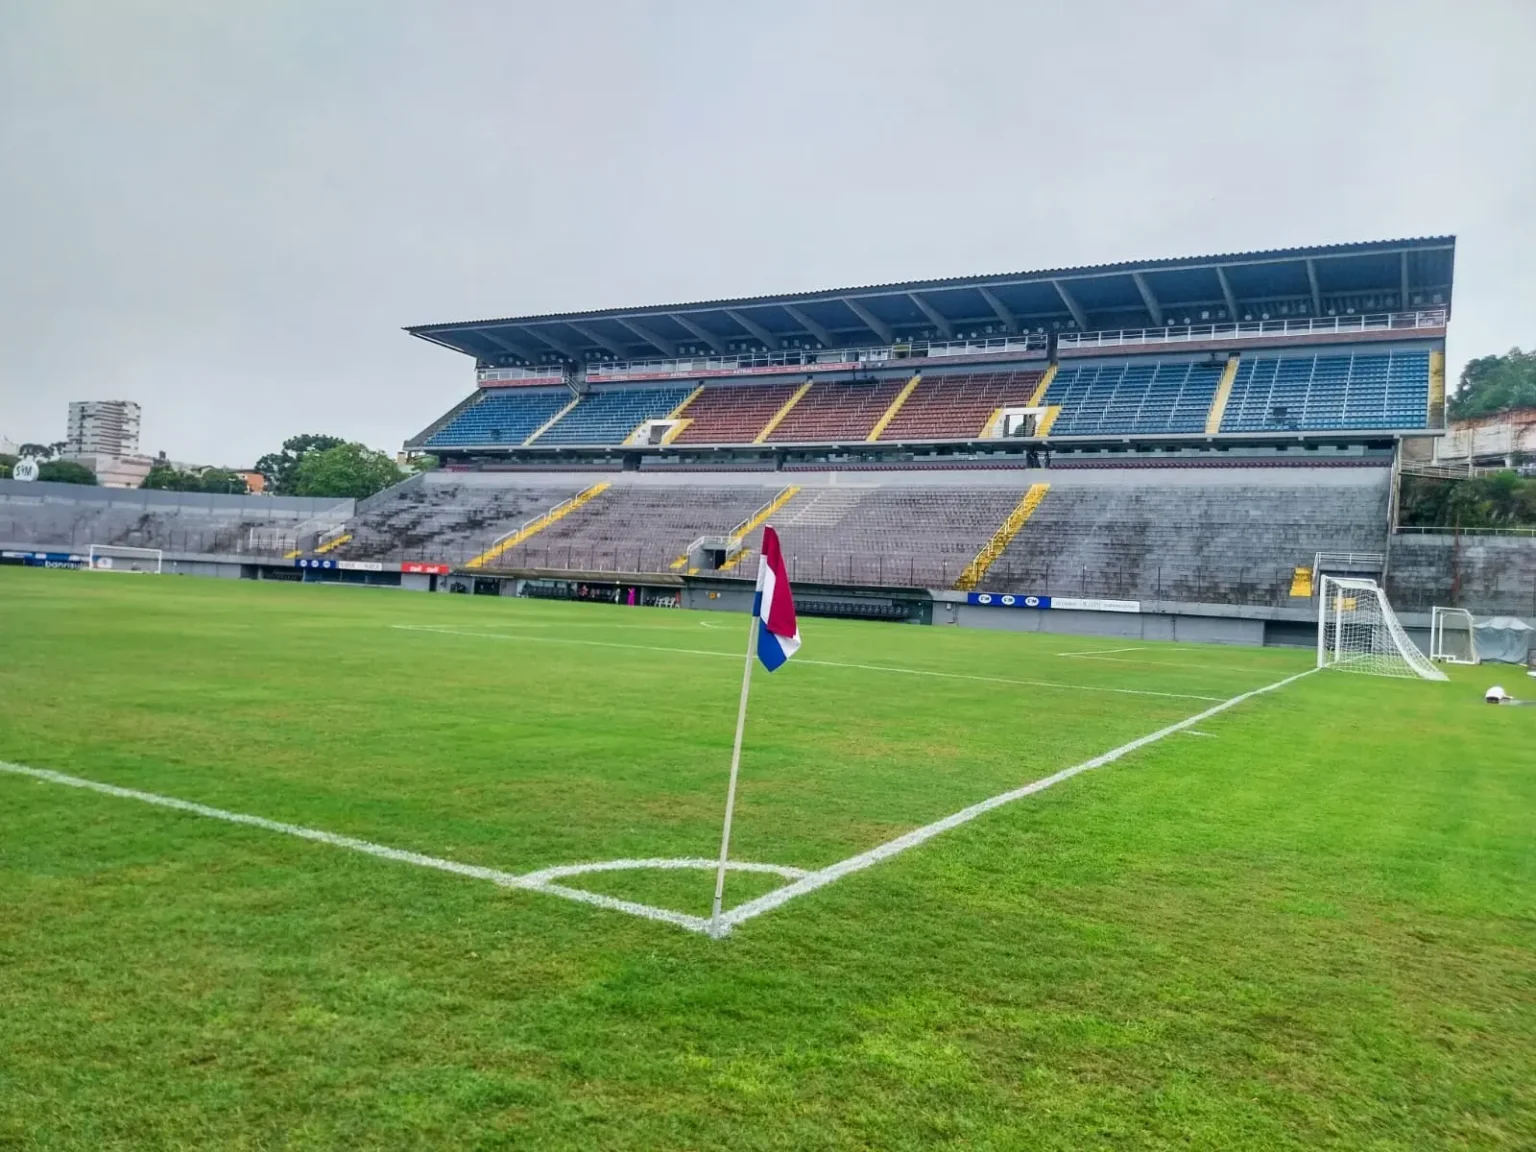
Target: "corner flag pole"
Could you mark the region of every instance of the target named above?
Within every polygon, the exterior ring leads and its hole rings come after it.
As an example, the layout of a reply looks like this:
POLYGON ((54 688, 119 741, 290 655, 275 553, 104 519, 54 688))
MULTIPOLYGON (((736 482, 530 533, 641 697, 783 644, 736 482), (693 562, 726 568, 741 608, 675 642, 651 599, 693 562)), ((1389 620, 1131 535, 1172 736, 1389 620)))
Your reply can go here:
POLYGON ((731 764, 720 851, 711 917, 711 934, 717 934, 729 853, 729 845, 751 678, 756 653, 759 619, 755 613, 749 617, 749 635, 731 764))

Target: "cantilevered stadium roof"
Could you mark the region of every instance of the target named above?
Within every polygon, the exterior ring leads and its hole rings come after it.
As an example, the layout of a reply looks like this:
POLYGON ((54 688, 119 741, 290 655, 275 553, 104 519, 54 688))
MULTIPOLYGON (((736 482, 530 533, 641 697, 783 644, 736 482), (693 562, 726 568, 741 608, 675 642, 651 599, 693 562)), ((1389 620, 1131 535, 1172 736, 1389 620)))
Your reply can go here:
POLYGON ((638 360, 762 349, 874 347, 910 340, 945 340, 1020 333, 1149 328, 1212 321, 1399 312, 1450 307, 1455 237, 1441 236, 941 279, 723 300, 410 326, 406 332, 494 364, 638 360))

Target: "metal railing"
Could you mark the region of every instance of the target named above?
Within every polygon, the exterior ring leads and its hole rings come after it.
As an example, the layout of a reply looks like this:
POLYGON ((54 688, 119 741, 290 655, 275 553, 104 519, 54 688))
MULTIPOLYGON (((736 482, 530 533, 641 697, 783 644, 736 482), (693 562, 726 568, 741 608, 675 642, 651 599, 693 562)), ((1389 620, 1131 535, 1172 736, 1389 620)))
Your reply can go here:
MULTIPOLYGON (((891 345, 829 349, 800 349, 594 363, 584 367, 588 382, 619 381, 633 377, 774 374, 798 368, 823 371, 911 360, 940 360, 1005 353, 1033 354, 1046 350, 1048 334, 1038 332, 970 339, 898 342, 891 345)), ((1077 351, 1147 345, 1175 345, 1217 340, 1239 340, 1297 336, 1342 335, 1441 328, 1447 323, 1447 309, 1436 308, 1407 312, 1209 322, 1148 328, 1057 333, 1059 349, 1077 351)), ((480 370, 479 381, 560 382, 560 375, 547 369, 500 368, 480 370)))

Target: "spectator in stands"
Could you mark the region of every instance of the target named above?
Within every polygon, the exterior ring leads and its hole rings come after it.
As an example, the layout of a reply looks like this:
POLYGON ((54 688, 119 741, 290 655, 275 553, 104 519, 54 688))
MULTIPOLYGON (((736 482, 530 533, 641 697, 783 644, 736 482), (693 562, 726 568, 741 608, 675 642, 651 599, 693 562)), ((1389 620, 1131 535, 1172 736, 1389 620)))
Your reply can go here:
POLYGON ((1039 453, 1033 448, 1026 450, 1026 467, 1032 469, 1036 468, 1040 466, 1040 458, 1039 453))
POLYGON ((1043 465, 1047 470, 1050 466, 1050 459, 1051 453, 1048 447, 1044 450, 1043 465))

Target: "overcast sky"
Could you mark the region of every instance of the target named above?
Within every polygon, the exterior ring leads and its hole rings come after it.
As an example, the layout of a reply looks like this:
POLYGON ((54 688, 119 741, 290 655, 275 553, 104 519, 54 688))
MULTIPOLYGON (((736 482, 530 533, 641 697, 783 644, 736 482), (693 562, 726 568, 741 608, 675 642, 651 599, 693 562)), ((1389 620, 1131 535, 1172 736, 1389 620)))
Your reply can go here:
POLYGON ((0 23, 0 434, 16 440, 61 440, 68 400, 126 397, 144 405, 143 448, 188 461, 242 466, 297 431, 329 432, 392 450, 472 389, 472 361, 402 334, 405 324, 757 294, 907 279, 1442 233, 1459 236, 1450 366, 1536 338, 1536 0, 1321 0, 1317 3, 1079 0, 1052 3, 771 0, 519 3, 514 0, 7 0, 0 23))

